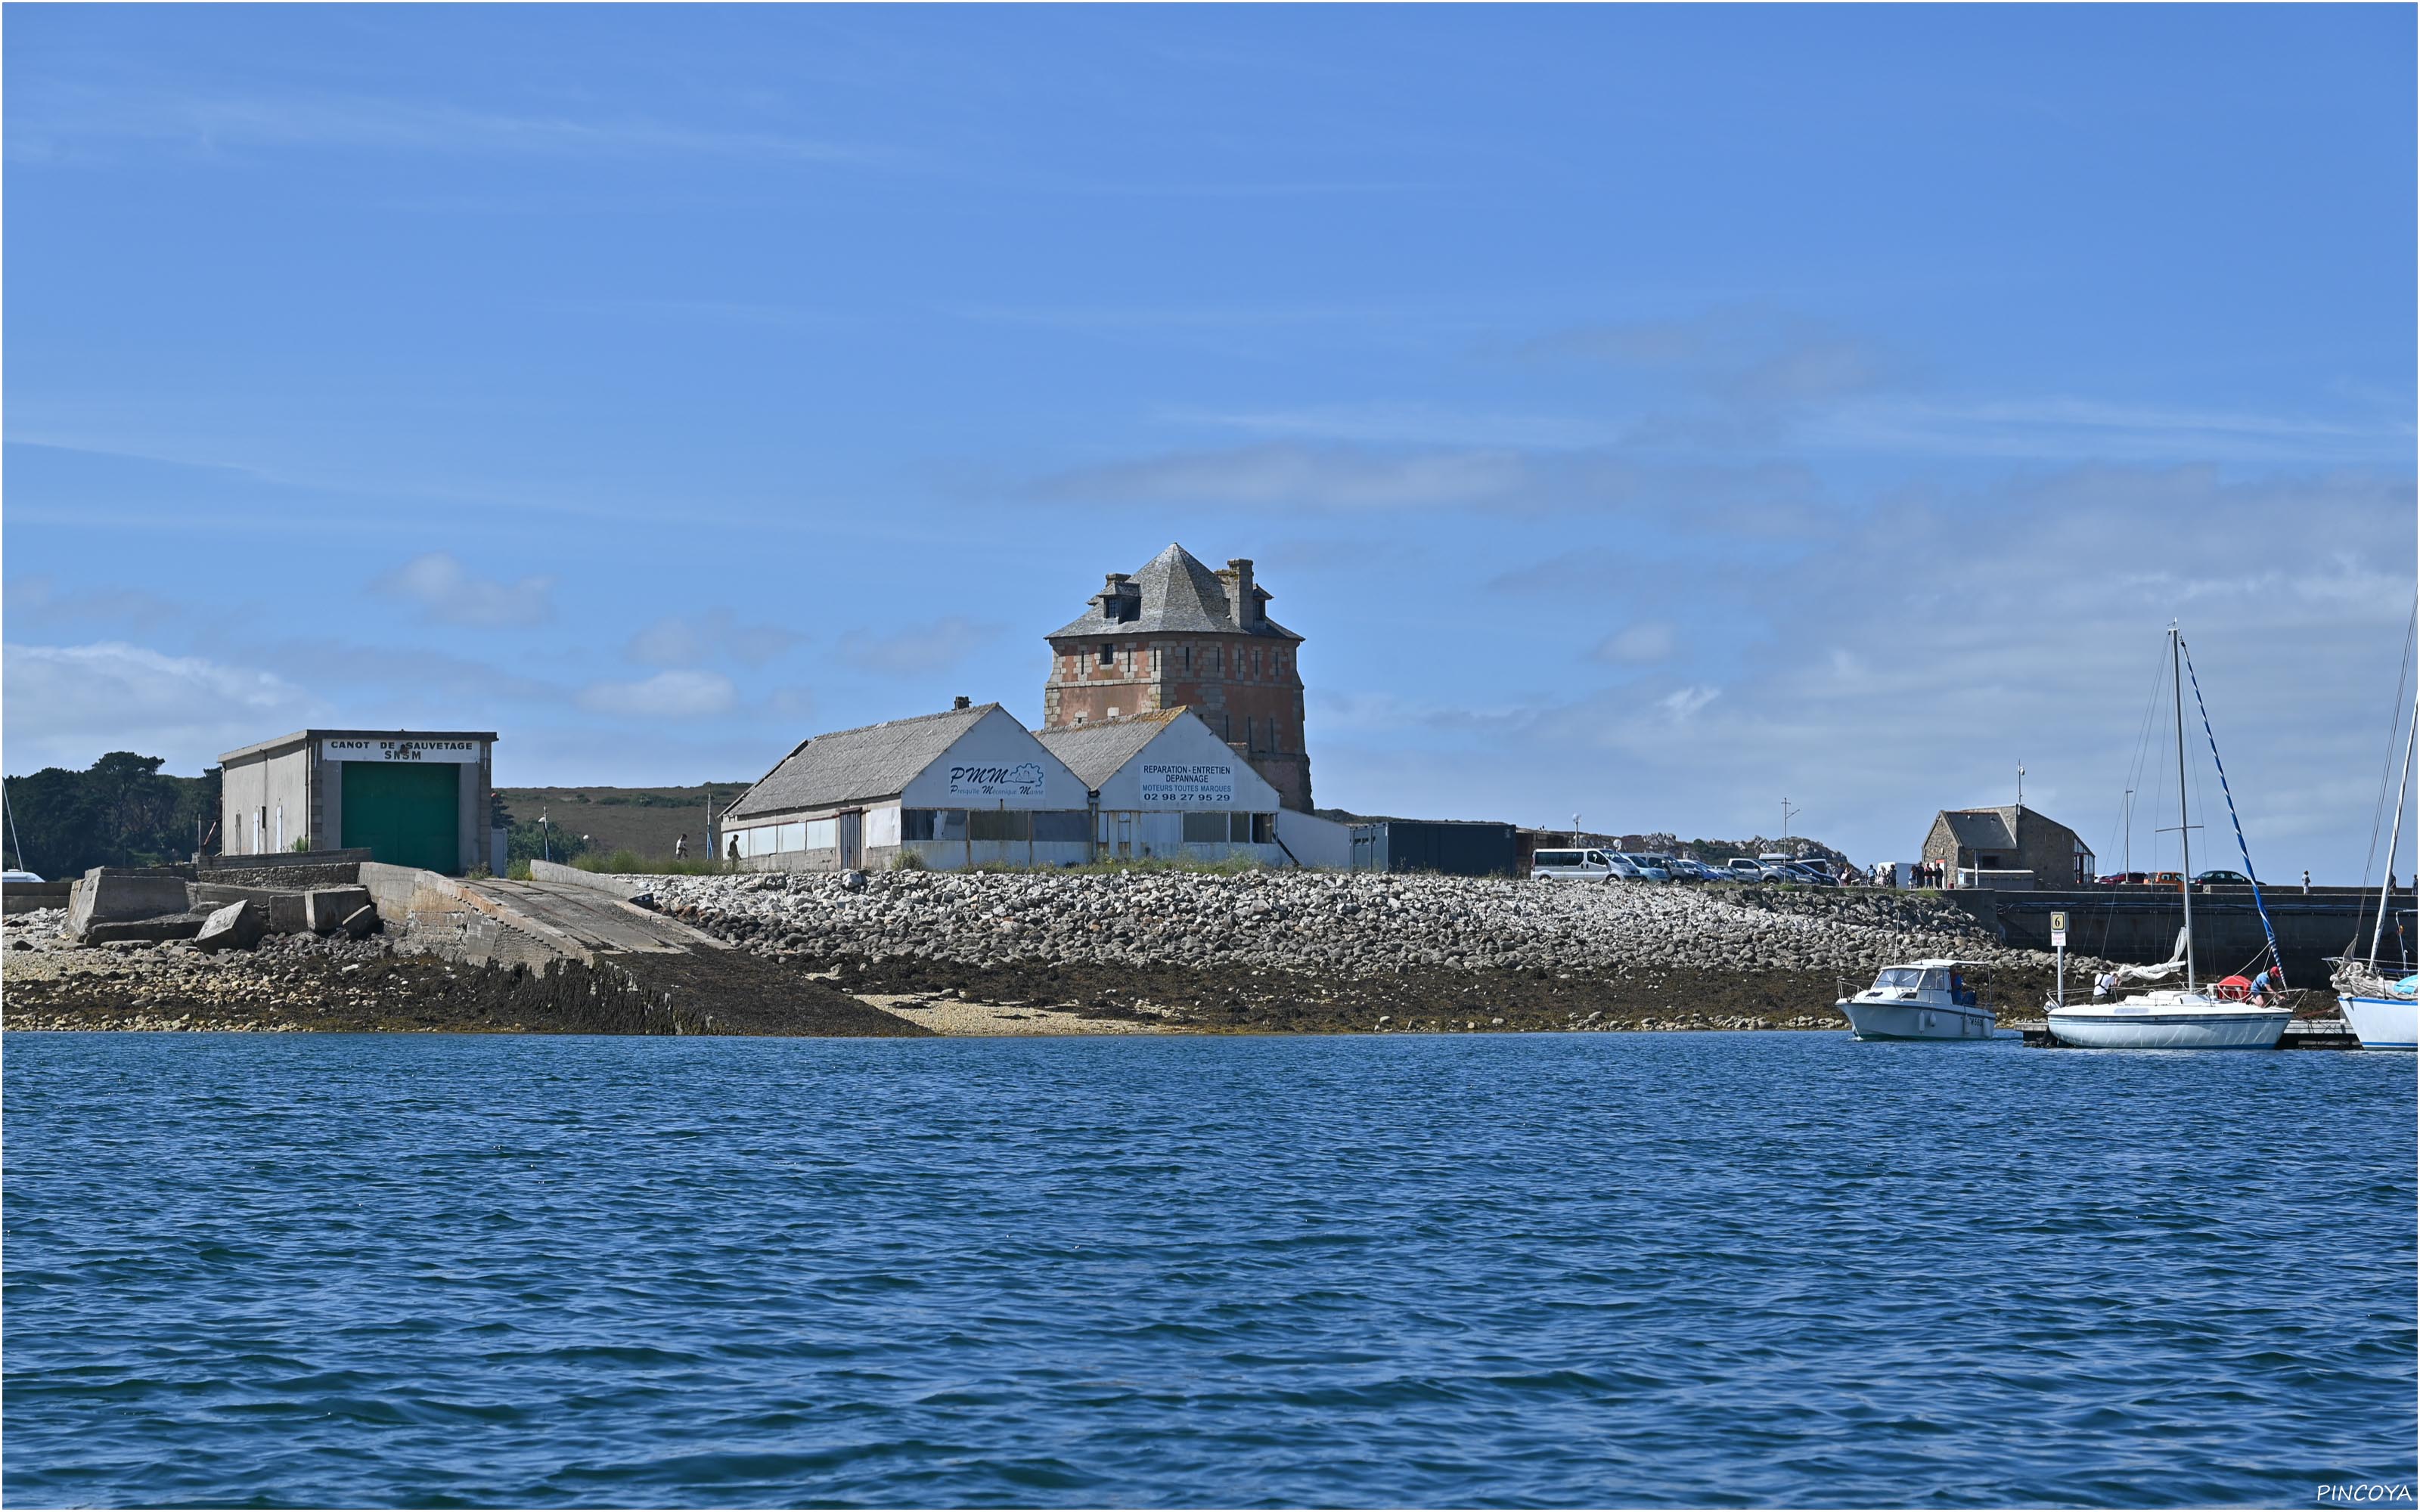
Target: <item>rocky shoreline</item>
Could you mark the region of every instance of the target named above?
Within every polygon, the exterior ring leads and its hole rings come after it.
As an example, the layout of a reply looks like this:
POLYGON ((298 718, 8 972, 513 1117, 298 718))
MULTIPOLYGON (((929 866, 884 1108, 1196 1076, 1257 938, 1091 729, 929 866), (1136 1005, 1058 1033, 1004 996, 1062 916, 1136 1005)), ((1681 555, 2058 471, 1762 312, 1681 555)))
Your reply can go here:
POLYGON ((1817 973, 1864 979, 1884 963, 1936 955, 2020 969, 2051 969, 2049 954, 2006 949, 1962 910, 1934 894, 1856 889, 1624 885, 1363 873, 1156 872, 1138 870, 1103 874, 921 873, 623 878, 646 885, 655 907, 752 949, 830 960, 909 958, 975 964, 1272 969, 1364 978, 1427 969, 1488 971, 1817 973))
MULTIPOLYGON (((678 990, 645 981, 646 962, 535 974, 398 954, 385 937, 272 935, 253 951, 209 956, 181 942, 77 948, 61 939, 56 910, 7 920, 3 1021, 9 1029, 832 1034, 1083 1032, 1516 1032, 1647 1029, 1840 1029, 1833 999, 1887 962, 1943 955, 1978 963, 1974 980, 2007 1022, 2034 1017, 2053 980, 2050 956, 2003 948, 1955 905, 1925 893, 1595 885, 1419 876, 1148 872, 1102 874, 932 874, 623 878, 650 889, 650 904, 741 948, 685 968, 678 990)), ((2096 964, 2071 958, 2071 982, 2096 964)))

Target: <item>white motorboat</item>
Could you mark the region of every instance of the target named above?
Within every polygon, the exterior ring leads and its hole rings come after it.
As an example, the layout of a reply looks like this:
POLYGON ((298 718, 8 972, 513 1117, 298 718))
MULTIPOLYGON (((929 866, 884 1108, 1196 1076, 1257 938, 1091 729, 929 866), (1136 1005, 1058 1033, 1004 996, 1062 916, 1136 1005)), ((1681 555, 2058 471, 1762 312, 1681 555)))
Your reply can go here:
POLYGON ((1977 995, 1965 985, 1961 961, 1929 959, 1883 967, 1870 987, 1837 1001, 1836 1007, 1848 1018, 1857 1040, 1989 1040, 1997 1025, 1994 1012, 1978 1002, 1977 995))
MULTIPOLYGON (((2051 1034, 2064 1043, 2080 1047, 2123 1049, 2195 1049, 2274 1048, 2292 1014, 2289 1007, 2254 995, 2226 995, 2228 982, 2209 993, 2198 986, 2193 932, 2192 887, 2182 888, 2183 922, 2176 959, 2156 965, 2122 967, 2116 973, 2121 982, 2156 981, 2182 970, 2183 987, 2161 987, 2113 1001, 2053 1005, 2045 1014, 2051 1034)), ((2187 669, 2180 629, 2173 623, 2169 628, 2175 707, 2179 835, 2185 876, 2193 876, 2182 694, 2187 669)), ((2279 960, 2276 944, 2245 845, 2245 867, 2261 917, 2271 964, 2279 960)), ((2232 820, 2235 806, 2221 764, 2217 771, 2232 820)), ((2206 707, 2202 708, 2203 725, 2211 729, 2206 707)), ((2216 742, 2211 734, 2211 752, 2216 764, 2216 742)), ((2242 847, 2241 821, 2234 827, 2242 847)))

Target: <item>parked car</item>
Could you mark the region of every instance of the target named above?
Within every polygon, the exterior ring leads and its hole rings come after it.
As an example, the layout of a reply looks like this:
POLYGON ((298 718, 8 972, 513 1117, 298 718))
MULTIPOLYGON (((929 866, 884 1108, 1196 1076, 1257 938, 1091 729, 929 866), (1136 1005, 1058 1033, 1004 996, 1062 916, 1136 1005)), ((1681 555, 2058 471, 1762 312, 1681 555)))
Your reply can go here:
POLYGON ((2152 873, 2138 872, 2122 872, 2104 875, 2097 878, 2097 885, 2110 887, 2132 886, 2148 886, 2151 884, 2152 873))
POLYGON ((1620 854, 1594 848, 1539 849, 1533 856, 1532 877, 1605 881, 1639 879, 1638 869, 1620 854))
POLYGON ((1637 869, 1643 880, 1666 882, 1673 880, 1669 868, 1670 857, 1650 853, 1616 853, 1637 869))
POLYGON ((1677 857, 1672 860, 1670 870, 1675 880, 1688 882, 1705 882, 1730 879, 1730 873, 1721 869, 1711 866, 1694 857, 1677 857))
POLYGON ((2197 873, 2194 878, 2195 885, 2201 887, 2252 887, 2251 879, 2240 872, 2226 870, 2212 870, 2197 873))
POLYGON ((1826 857, 1801 857, 1793 860, 1791 864, 1817 873, 1829 882, 1838 883, 1843 880, 1840 870, 1836 864, 1826 857))
POLYGON ((1802 879, 1778 866, 1759 859, 1743 856, 1736 856, 1729 859, 1725 866, 1736 880, 1754 882, 1766 881, 1796 881, 1802 879))

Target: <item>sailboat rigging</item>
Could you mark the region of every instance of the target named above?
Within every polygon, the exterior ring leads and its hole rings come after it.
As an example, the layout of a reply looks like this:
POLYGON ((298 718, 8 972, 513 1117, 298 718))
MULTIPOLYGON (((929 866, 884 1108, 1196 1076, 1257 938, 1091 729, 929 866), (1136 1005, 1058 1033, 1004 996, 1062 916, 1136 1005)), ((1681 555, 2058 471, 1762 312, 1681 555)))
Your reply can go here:
MULTIPOLYGON (((2051 1032, 2064 1043, 2101 1048, 2266 1048, 2274 1046, 2291 1014, 2282 1006, 2220 996, 2201 990, 2193 920, 2191 834, 2182 692, 2190 675, 2215 764, 2218 760, 2216 743, 2195 673, 2191 673, 2180 627, 2172 622, 2168 631, 2174 705, 2178 786, 2178 831, 2181 847, 2183 920, 2179 959, 2155 966, 2122 968, 2121 980, 2156 980, 2183 965, 2183 988, 2162 987, 2111 1003, 2060 1005, 2046 1013, 2051 1032)), ((2260 910, 2272 966, 2278 964, 2275 937, 2264 903, 2260 910)), ((2233 825, 2258 899, 2257 879, 2238 818, 2233 825)), ((2231 820, 2236 816, 2230 789, 2226 796, 2231 820)))

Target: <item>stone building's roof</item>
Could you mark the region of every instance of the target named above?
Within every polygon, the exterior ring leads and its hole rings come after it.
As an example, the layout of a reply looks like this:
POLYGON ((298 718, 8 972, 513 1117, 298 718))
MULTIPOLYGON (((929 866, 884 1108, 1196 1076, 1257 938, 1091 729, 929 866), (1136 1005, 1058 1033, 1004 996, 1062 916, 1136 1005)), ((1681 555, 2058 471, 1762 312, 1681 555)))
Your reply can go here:
POLYGON ((1940 811, 1937 823, 1947 824, 1957 845, 1973 850, 2015 851, 2020 847, 2019 833, 2021 827, 2047 826, 2067 836, 2073 845, 2090 855, 2089 849, 2073 831, 2040 813, 2017 804, 1992 808, 1940 811))
POLYGON ((999 704, 986 703, 814 736, 800 746, 722 812, 725 819, 816 810, 894 796, 999 704))
POLYGON ((1948 826, 1956 844, 1965 848, 1982 850, 2015 850, 2017 846, 2011 814, 1996 809, 1945 810, 1940 817, 1948 826))
POLYGON ((1240 607, 1233 602, 1228 580, 1173 542, 1130 579, 1112 579, 1113 586, 1094 596, 1088 611, 1045 639, 1159 632, 1244 635, 1299 641, 1304 639, 1268 619, 1260 608, 1271 595, 1254 586, 1251 604, 1240 607))
POLYGON ((1171 723, 1191 712, 1183 706, 1148 714, 1034 732, 1037 739, 1083 781, 1088 790, 1096 791, 1171 723))

